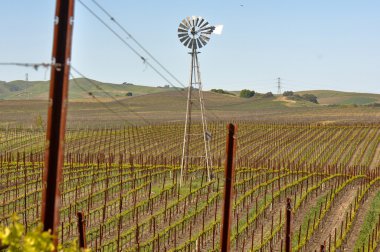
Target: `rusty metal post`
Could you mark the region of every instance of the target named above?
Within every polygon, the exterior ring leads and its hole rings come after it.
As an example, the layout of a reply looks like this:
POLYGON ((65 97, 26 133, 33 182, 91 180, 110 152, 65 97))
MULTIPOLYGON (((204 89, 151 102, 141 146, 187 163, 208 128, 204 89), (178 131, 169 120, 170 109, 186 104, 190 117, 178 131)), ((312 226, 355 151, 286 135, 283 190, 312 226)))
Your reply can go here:
POLYGON ((54 237, 54 244, 57 245, 57 233, 59 225, 60 189, 60 185, 62 173, 64 140, 66 123, 68 87, 69 79, 71 49, 74 9, 74 0, 56 0, 56 8, 54 28, 54 35, 52 56, 51 79, 50 84, 47 127, 45 149, 45 161, 43 177, 42 207, 41 214, 44 232, 50 230, 54 237))
POLYGON ((290 252, 291 250, 291 222, 292 214, 291 199, 289 198, 287 198, 286 213, 286 221, 285 246, 285 252, 290 252))
POLYGON ((78 224, 79 242, 79 247, 85 249, 87 247, 86 244, 86 237, 85 224, 85 220, 84 216, 82 212, 78 212, 77 214, 78 220, 78 224))
POLYGON ((232 220, 231 219, 231 210, 232 206, 231 205, 233 194, 233 185, 235 173, 234 169, 235 169, 234 165, 235 161, 236 145, 236 138, 237 126, 233 124, 229 124, 227 127, 228 131, 226 145, 226 150, 225 173, 224 198, 222 213, 223 214, 222 218, 221 227, 221 251, 224 252, 230 251, 230 228, 232 220))
POLYGON ((320 248, 320 252, 326 252, 325 247, 325 245, 321 245, 320 248))

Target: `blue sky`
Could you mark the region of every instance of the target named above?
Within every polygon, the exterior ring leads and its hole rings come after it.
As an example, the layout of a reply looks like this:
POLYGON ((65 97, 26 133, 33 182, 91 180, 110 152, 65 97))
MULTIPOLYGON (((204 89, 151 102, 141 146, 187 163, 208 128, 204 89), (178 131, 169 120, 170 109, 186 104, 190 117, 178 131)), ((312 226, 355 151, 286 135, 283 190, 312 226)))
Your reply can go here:
MULTIPOLYGON (((276 77, 283 78, 283 90, 329 89, 351 91, 380 93, 380 0, 321 0, 317 1, 295 0, 267 0, 263 1, 233 0, 156 1, 150 0, 133 1, 129 0, 98 0, 127 30, 185 85, 188 83, 190 57, 186 48, 178 42, 177 33, 178 24, 184 17, 194 15, 205 17, 212 24, 224 24, 222 36, 215 35, 199 56, 204 89, 221 88, 229 90, 252 89, 262 92, 276 92, 276 77)), ((128 82, 155 86, 168 84, 162 78, 149 68, 78 3, 76 3, 72 64, 88 77, 102 81, 116 83, 128 82)), ((2 0, 0 4, 0 62, 49 62, 51 56, 53 20, 55 4, 54 0, 2 0)), ((25 73, 29 74, 29 80, 42 80, 49 77, 49 73, 42 69, 38 70, 0 66, 0 80, 8 81, 25 78, 25 73)), ((97 12, 102 13, 93 5, 91 0, 82 0, 97 12)), ((129 38, 131 45, 137 48, 129 38)), ((154 62, 147 57, 149 62, 154 62)))

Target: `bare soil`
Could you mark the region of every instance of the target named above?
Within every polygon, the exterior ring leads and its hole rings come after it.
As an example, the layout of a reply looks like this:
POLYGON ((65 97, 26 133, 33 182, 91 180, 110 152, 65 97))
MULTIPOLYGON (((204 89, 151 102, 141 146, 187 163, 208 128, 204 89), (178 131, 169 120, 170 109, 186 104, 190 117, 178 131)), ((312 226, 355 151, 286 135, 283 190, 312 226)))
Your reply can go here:
POLYGON ((319 229, 315 231, 311 238, 306 246, 305 251, 315 251, 315 250, 319 251, 320 247, 325 241, 328 243, 330 233, 334 237, 335 228, 339 229, 341 224, 345 217, 345 212, 348 210, 351 203, 354 199, 356 194, 357 185, 349 184, 344 190, 340 192, 330 210, 327 214, 325 219, 323 219, 319 229))

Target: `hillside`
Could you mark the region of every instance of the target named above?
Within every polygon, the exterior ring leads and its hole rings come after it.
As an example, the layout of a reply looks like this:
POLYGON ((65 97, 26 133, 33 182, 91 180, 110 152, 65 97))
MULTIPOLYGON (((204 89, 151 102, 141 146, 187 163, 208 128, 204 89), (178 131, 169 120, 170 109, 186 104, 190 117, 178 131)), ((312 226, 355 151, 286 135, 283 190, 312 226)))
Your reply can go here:
MULTIPOLYGON (((74 81, 70 79, 69 97, 71 101, 92 101, 92 95, 105 101, 110 100, 110 95, 118 99, 124 98, 128 92, 132 92, 132 96, 138 96, 173 91, 182 92, 181 88, 161 87, 156 87, 133 84, 121 84, 105 83, 93 80, 88 80, 79 78, 74 81)), ((48 98, 49 81, 32 81, 28 82, 21 80, 8 82, 0 81, 0 100, 44 100, 48 98)), ((308 93, 317 96, 320 105, 364 105, 374 103, 380 103, 380 94, 346 92, 330 90, 310 90, 306 91, 300 91, 294 93, 301 95, 308 93)), ((253 100, 255 104, 255 108, 266 108, 271 107, 276 108, 284 105, 288 107, 316 106, 308 102, 300 101, 294 102, 282 97, 262 99, 261 98, 241 99, 238 96, 240 91, 230 91, 237 96, 232 96, 217 94, 212 97, 224 97, 216 101, 222 103, 211 105, 217 107, 229 109, 231 106, 237 109, 245 109, 250 107, 253 100), (271 102, 276 100, 276 103, 271 102)), ((163 98, 160 96, 152 97, 158 102, 163 98)), ((162 96, 167 98, 167 95, 162 96)))
MULTIPOLYGON (((133 96, 136 96, 154 93, 164 92, 176 89, 172 88, 166 87, 154 87, 130 84, 120 84, 104 83, 93 80, 88 80, 81 78, 79 78, 74 81, 70 79, 69 94, 69 99, 74 100, 91 98, 90 93, 97 97, 104 98, 109 97, 106 93, 118 98, 125 97, 128 92, 131 92, 133 96)), ((30 81, 28 82, 20 80, 8 82, 0 81, 0 99, 7 100, 25 100, 29 99, 36 100, 43 100, 48 98, 49 86, 49 81, 30 81)))
POLYGON ((313 94, 318 97, 319 104, 332 105, 334 104, 339 105, 354 105, 352 104, 362 105, 374 103, 380 103, 380 94, 366 93, 346 92, 330 90, 312 90, 308 91, 295 92, 301 95, 306 93, 313 94))

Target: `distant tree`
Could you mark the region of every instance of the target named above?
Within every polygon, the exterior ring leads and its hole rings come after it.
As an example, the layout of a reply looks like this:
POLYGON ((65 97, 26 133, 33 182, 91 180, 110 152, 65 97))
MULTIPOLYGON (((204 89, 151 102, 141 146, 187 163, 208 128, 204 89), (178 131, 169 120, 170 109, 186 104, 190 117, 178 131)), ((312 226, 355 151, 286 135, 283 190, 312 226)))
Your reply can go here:
POLYGON ((222 89, 211 89, 210 91, 216 93, 225 94, 234 95, 222 89))
POLYGON ((303 96, 302 94, 302 99, 307 100, 305 101, 310 101, 310 102, 318 104, 318 101, 316 96, 312 94, 304 94, 303 96))
POLYGON ((263 97, 264 98, 269 98, 274 96, 272 92, 268 92, 264 94, 263 97))
POLYGON ((133 95, 132 92, 128 92, 127 91, 126 96, 132 96, 133 95))
POLYGON ((290 100, 299 101, 303 100, 305 99, 298 94, 294 94, 290 96, 285 96, 288 97, 286 98, 290 100))
POLYGON ((255 91, 246 89, 242 89, 244 90, 241 90, 240 95, 240 97, 245 98, 249 98, 254 96, 255 95, 255 91))
POLYGON ((285 91, 284 93, 283 91, 283 96, 293 96, 294 94, 294 92, 292 91, 285 91))

